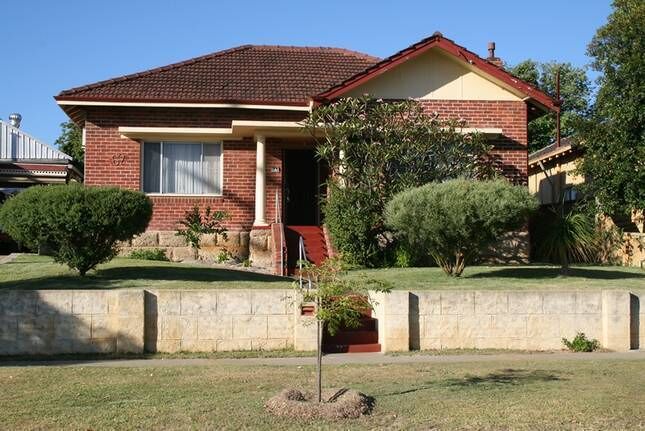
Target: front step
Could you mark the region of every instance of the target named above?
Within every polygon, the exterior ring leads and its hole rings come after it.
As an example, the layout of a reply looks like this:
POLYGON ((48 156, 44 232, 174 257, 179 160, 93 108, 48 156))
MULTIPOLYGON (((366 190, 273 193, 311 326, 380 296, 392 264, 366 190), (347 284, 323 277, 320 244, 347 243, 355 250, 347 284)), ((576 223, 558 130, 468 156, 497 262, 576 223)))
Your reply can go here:
POLYGON ((308 261, 315 265, 320 265, 328 256, 328 252, 322 227, 318 226, 294 226, 290 225, 285 227, 285 236, 287 244, 287 268, 289 274, 294 274, 296 269, 299 256, 299 240, 301 236, 303 239, 306 257, 308 261))
POLYGON ((359 344, 341 345, 325 345, 323 348, 324 353, 377 353, 381 352, 381 345, 377 343, 373 343, 369 344, 359 344))
POLYGON ((365 315, 361 320, 359 328, 342 328, 333 336, 326 332, 323 341, 323 351, 326 353, 348 353, 371 352, 381 352, 381 346, 378 342, 378 331, 377 320, 371 317, 371 311, 367 311, 365 315))

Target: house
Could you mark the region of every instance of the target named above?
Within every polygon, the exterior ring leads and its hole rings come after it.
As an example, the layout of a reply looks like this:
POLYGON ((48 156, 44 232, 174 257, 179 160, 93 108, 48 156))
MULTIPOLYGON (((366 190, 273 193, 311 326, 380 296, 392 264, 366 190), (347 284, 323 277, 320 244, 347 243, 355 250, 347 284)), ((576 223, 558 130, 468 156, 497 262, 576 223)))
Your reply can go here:
MULTIPOLYGON (((529 155, 528 162, 528 179, 529 191, 535 195, 543 207, 547 207, 562 204, 569 207, 581 198, 579 187, 584 184, 586 179, 576 171, 578 162, 584 157, 583 147, 574 144, 570 138, 564 138, 559 145, 554 143, 529 155)), ((617 262, 629 266, 645 267, 645 236, 643 210, 633 210, 631 214, 625 215, 619 214, 601 215, 602 225, 607 233, 612 232, 616 227, 622 232, 620 245, 614 250, 608 250, 600 259, 607 263, 617 262)), ((551 213, 543 208, 538 216, 534 218, 533 224, 542 223, 550 217, 551 213)))
MULTIPOLYGON (((173 232, 185 212, 195 205, 225 210, 232 216, 226 223, 231 233, 226 243, 217 238, 208 238, 204 253, 213 253, 222 247, 241 256, 249 256, 252 264, 282 273, 286 261, 293 261, 299 247, 291 239, 303 235, 308 257, 315 262, 327 256, 330 244, 323 228, 319 202, 326 173, 315 157, 313 140, 299 123, 317 106, 345 97, 367 94, 384 99, 414 98, 421 101, 429 114, 464 119, 469 127, 487 135, 494 147, 490 155, 506 177, 517 184, 527 184, 527 122, 558 106, 550 96, 503 70, 491 44, 486 60, 440 34, 436 33, 384 59, 339 48, 244 45, 167 66, 67 90, 54 97, 59 105, 84 131, 85 159, 85 182, 89 185, 112 185, 147 192, 154 202, 154 213, 148 232, 132 241, 132 247, 166 247, 177 261, 189 253, 173 232), (291 245, 285 261, 283 250, 285 236, 291 245)), ((513 252, 526 260, 527 232, 514 239, 513 252)))

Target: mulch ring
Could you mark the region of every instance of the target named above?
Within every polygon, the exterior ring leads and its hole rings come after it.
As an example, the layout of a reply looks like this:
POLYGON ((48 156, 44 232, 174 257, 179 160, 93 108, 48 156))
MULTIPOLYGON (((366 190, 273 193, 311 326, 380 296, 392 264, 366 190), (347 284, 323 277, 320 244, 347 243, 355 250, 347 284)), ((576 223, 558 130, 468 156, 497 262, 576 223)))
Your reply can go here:
POLYGON ((309 391, 303 391, 296 389, 286 389, 277 395, 269 399, 265 404, 266 410, 274 415, 278 416, 302 419, 332 419, 356 418, 370 413, 374 405, 374 399, 355 390, 345 389, 328 389, 322 391, 322 402, 318 404, 316 393, 309 391))

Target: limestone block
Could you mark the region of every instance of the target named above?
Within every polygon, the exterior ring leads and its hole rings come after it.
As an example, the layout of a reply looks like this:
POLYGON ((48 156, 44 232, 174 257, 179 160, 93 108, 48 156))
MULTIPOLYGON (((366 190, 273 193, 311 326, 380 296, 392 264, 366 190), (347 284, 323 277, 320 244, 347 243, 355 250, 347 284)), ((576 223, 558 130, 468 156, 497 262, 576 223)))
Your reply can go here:
POLYGON ((420 350, 437 350, 441 349, 441 342, 440 338, 420 338, 420 350))
POLYGON ((629 292, 617 290, 602 290, 602 313, 606 315, 626 315, 630 314, 630 299, 629 292))
POLYGON ((283 350, 287 348, 287 339, 251 339, 251 350, 263 350, 267 351, 276 350, 283 350))
POLYGON ((214 315, 210 316, 198 316, 198 338, 201 340, 218 340, 231 339, 233 331, 232 320, 231 316, 214 315))
POLYGON ((491 336, 496 337, 526 337, 527 331, 527 315, 495 315, 493 318, 493 324, 491 332, 491 336))
POLYGON ((42 291, 39 291, 36 299, 37 315, 62 313, 67 314, 71 314, 72 310, 72 299, 73 293, 72 291, 52 290, 46 290, 42 291))
POLYGON ((508 292, 509 313, 514 314, 541 314, 543 311, 543 299, 541 293, 533 292, 508 292))
POLYGON ((560 329, 560 324, 558 316, 542 315, 529 315, 527 318, 527 336, 530 338, 538 338, 559 337, 561 336, 560 329))
POLYGON ((37 308, 37 291, 13 290, 2 292, 0 292, 0 314, 10 316, 32 316, 36 314, 37 308))
POLYGON ((508 345, 509 339, 505 337, 487 337, 483 338, 475 338, 475 349, 506 349, 508 345))
POLYGON ((442 292, 441 297, 441 313, 444 315, 469 315, 474 314, 474 292, 442 292))
POLYGON ((557 337, 545 338, 536 337, 534 338, 528 338, 526 341, 526 349, 531 350, 539 351, 544 350, 562 350, 564 346, 563 345, 561 337, 557 337))
POLYGON ((157 312, 160 316, 171 315, 177 315, 181 314, 181 292, 179 291, 160 290, 155 292, 155 294, 157 297, 157 312))
POLYGON ((92 290, 88 291, 84 290, 74 290, 72 300, 72 314, 108 314, 108 292, 92 290))
POLYGON ((543 312, 546 314, 568 314, 575 313, 576 307, 576 292, 545 292, 542 294, 543 300, 543 312))
POLYGON ((199 339, 197 340, 191 340, 193 347, 194 351, 203 352, 213 352, 217 351, 217 340, 203 340, 199 339))
POLYGON ((293 301, 292 295, 289 295, 288 291, 267 290, 263 291, 254 291, 251 296, 252 308, 252 313, 264 315, 285 314, 287 313, 288 306, 290 301, 293 301))
POLYGON ((167 339, 163 340, 157 340, 157 351, 160 352, 172 353, 179 352, 181 348, 181 344, 179 339, 167 339))
POLYGON ((96 339, 103 339, 115 337, 118 330, 115 326, 115 317, 108 315, 91 315, 91 338, 96 339))
POLYGON ((241 231, 239 234, 239 248, 242 253, 245 253, 243 257, 244 257, 248 256, 250 245, 250 232, 246 231, 241 231))
POLYGON ((507 292, 485 291, 475 291, 475 314, 504 314, 508 313, 508 296, 507 292))
POLYGON ((307 316, 296 316, 298 317, 295 323, 294 340, 294 349, 298 351, 313 351, 317 349, 317 343, 316 330, 317 326, 314 318, 307 316))
POLYGON ((202 234, 200 238, 200 246, 203 247, 212 247, 217 245, 217 234, 202 234))
POLYGON ((414 294, 416 294, 418 298, 418 313, 421 317, 421 315, 437 315, 441 314, 441 294, 438 292, 419 292, 414 294))
POLYGON ((191 247, 185 246, 183 247, 174 247, 170 249, 170 259, 175 262, 180 262, 186 260, 194 260, 196 257, 196 251, 191 247))
POLYGON ((458 325, 459 337, 467 338, 490 337, 492 325, 492 315, 459 315, 458 325))
POLYGON ((602 308, 601 305, 601 292, 583 292, 579 291, 576 295, 576 313, 585 314, 600 313, 602 308))
POLYGON ((109 338, 105 339, 92 339, 90 343, 87 345, 89 350, 90 350, 94 353, 114 353, 116 350, 116 338, 109 338))
POLYGON ((154 247, 159 246, 159 236, 158 232, 152 231, 147 231, 137 236, 132 239, 131 244, 134 247, 154 247))
POLYGON ((267 316, 233 316, 233 339, 268 338, 268 321, 267 316))
POLYGON ((294 330, 293 325, 293 317, 289 315, 269 315, 268 318, 268 338, 277 338, 292 339, 294 330))
POLYGON ((18 320, 15 316, 0 315, 0 346, 13 342, 17 339, 18 327, 18 320))
POLYGON ((185 316, 190 315, 196 316, 199 315, 213 315, 217 313, 217 294, 215 290, 187 290, 181 292, 181 315, 185 316))
POLYGON ((509 338, 507 343, 507 347, 508 349, 517 350, 527 350, 528 348, 528 342, 527 338, 509 338))
POLYGON ((426 329, 425 333, 428 337, 431 333, 433 337, 437 337, 437 332, 433 330, 429 333, 429 326, 432 325, 438 324, 438 334, 439 338, 443 339, 452 338, 457 338, 459 335, 459 315, 443 315, 439 317, 437 321, 426 322, 426 329))
POLYGON ((623 351, 631 349, 631 333, 630 329, 631 319, 630 312, 631 300, 629 292, 626 291, 602 290, 602 343, 603 347, 614 350, 623 351))
POLYGON ((159 332, 161 340, 178 339, 177 340, 181 339, 181 324, 179 316, 160 316, 160 325, 159 332))
POLYGON ((181 336, 181 340, 194 340, 198 338, 198 322, 196 316, 180 316, 181 336))
POLYGON ((562 315, 558 316, 559 326, 559 333, 557 334, 560 338, 565 337, 572 340, 578 332, 583 332, 589 338, 596 338, 600 340, 602 337, 602 320, 600 315, 594 315, 575 314, 571 315, 562 315))
POLYGON ((251 340, 249 339, 242 340, 238 339, 231 340, 221 340, 217 341, 217 351, 245 351, 252 350, 251 340))
POLYGON ((162 247, 184 247, 189 246, 183 236, 176 235, 176 231, 163 231, 158 233, 158 245, 162 247))
POLYGON ((118 290, 118 310, 116 313, 120 316, 130 316, 140 318, 144 315, 144 290, 118 290))
POLYGON ((270 251, 269 238, 270 240, 271 233, 270 229, 255 229, 250 232, 249 243, 249 247, 252 255, 254 251, 259 252, 266 251, 270 251))
POLYGON ((217 308, 217 313, 221 315, 239 315, 252 314, 251 291, 218 291, 217 308))
POLYGON ((59 339, 87 339, 91 338, 91 315, 58 315, 54 317, 54 338, 59 339))

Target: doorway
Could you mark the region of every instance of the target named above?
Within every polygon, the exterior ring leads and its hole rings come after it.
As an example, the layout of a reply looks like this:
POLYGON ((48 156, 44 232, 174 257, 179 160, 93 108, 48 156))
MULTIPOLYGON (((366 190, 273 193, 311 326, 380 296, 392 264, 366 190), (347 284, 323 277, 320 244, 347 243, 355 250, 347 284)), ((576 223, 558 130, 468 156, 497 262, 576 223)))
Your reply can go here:
POLYGON ((321 224, 322 218, 320 203, 326 192, 324 184, 327 177, 327 171, 324 164, 318 161, 314 149, 310 150, 284 150, 284 192, 285 224, 301 226, 317 226, 321 224))

